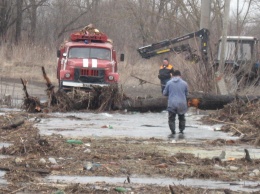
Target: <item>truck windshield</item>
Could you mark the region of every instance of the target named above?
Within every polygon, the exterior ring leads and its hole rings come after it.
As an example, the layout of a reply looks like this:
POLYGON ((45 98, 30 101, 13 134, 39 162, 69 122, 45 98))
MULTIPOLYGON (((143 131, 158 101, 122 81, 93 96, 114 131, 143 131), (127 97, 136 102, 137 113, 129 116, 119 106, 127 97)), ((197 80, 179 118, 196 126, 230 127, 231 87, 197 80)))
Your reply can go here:
POLYGON ((111 60, 111 53, 109 49, 99 48, 95 48, 77 47, 71 47, 69 51, 68 58, 89 58, 96 59, 107 60, 111 60))
MULTIPOLYGON (((227 41, 226 48, 225 56, 225 60, 237 61, 240 60, 246 61, 251 60, 251 58, 252 44, 251 44, 248 42, 243 42, 231 41, 227 41)), ((221 48, 221 43, 222 45, 221 41, 219 45, 218 60, 220 60, 221 48)))

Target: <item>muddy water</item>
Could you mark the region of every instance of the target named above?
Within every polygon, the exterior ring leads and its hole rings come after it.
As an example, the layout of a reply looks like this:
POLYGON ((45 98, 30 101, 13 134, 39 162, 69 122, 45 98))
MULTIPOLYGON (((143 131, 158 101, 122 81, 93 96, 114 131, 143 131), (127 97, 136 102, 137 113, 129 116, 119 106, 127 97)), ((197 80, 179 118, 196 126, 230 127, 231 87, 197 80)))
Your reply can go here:
POLYGON ((245 156, 244 148, 247 148, 250 152, 250 157, 253 159, 260 159, 260 154, 259 149, 249 146, 244 147, 238 146, 225 146, 219 147, 215 146, 201 147, 186 145, 185 146, 181 145, 176 145, 169 148, 163 146, 159 146, 161 150, 166 151, 170 154, 183 153, 191 153, 200 158, 211 158, 215 156, 219 156, 221 154, 222 150, 225 151, 226 155, 224 160, 228 160, 232 158, 238 159, 240 158, 244 158, 245 156))
POLYGON ((0 107, 0 115, 5 115, 7 111, 8 112, 20 112, 21 110, 22 109, 14 108, 6 108, 0 107))
POLYGON ((0 146, 2 149, 3 146, 6 147, 10 146, 12 144, 8 143, 4 143, 0 142, 0 146))
MULTIPOLYGON (((188 153, 192 153, 201 158, 211 158, 220 154, 223 149, 226 153, 226 159, 231 158, 241 158, 245 155, 244 150, 245 148, 249 149, 251 157, 255 159, 260 158, 259 150, 249 146, 245 147, 235 146, 194 146, 195 143, 199 145, 206 141, 218 139, 236 139, 239 137, 233 137, 229 134, 219 131, 221 125, 216 125, 210 126, 201 124, 199 120, 203 115, 199 115, 192 112, 189 112, 186 116, 187 123, 184 135, 176 134, 174 138, 169 139, 168 136, 170 132, 168 126, 167 117, 168 113, 164 111, 160 113, 137 113, 139 112, 121 114, 117 113, 113 114, 105 113, 93 114, 95 113, 64 113, 66 114, 57 113, 53 114, 54 118, 43 119, 35 125, 40 129, 40 133, 44 135, 59 134, 69 138, 96 137, 94 138, 109 137, 119 137, 146 138, 157 138, 165 140, 165 143, 173 145, 170 148, 160 143, 159 147, 164 151, 166 151, 170 154, 174 154, 179 152, 188 153)), ((175 125, 178 126, 178 121, 175 125)))
MULTIPOLYGON (((74 138, 93 137, 97 138, 108 137, 119 137, 146 138, 157 138, 165 140, 165 144, 170 144, 173 146, 165 146, 161 143, 157 146, 163 151, 173 154, 180 152, 185 153, 191 153, 201 158, 211 158, 214 156, 219 156, 222 150, 226 152, 226 159, 231 158, 241 158, 245 155, 244 150, 245 148, 249 149, 251 157, 255 159, 260 158, 259 150, 249 146, 244 147, 238 146, 194 146, 195 143, 199 145, 206 141, 218 139, 236 139, 239 137, 233 137, 229 134, 219 131, 221 125, 216 125, 210 126, 200 124, 199 119, 204 115, 200 115, 189 112, 186 117, 187 122, 184 135, 176 134, 174 138, 169 139, 168 136, 170 132, 167 121, 168 112, 154 113, 139 113, 135 112, 133 113, 127 113, 123 114, 115 113, 116 114, 102 113, 97 114, 91 113, 64 113, 66 114, 57 113, 53 114, 53 118, 42 119, 36 126, 40 129, 40 133, 44 135, 59 134, 69 138, 74 138)), ((178 121, 175 125, 178 126, 178 121)))
MULTIPOLYGON (((52 118, 42 119, 41 122, 36 125, 44 135, 50 135, 53 133, 62 135, 66 137, 72 137, 76 138, 93 136, 100 137, 122 137, 145 138, 155 137, 156 138, 167 139, 170 132, 168 125, 167 117, 168 113, 166 112, 159 113, 138 113, 114 114, 102 113, 98 114, 88 113, 73 113, 59 114, 61 113, 52 114, 57 118, 52 118), (103 128, 106 126, 111 126, 107 128, 103 128)), ((219 129, 220 125, 209 126, 203 125, 197 121, 203 116, 201 115, 187 114, 187 120, 185 134, 185 139, 193 140, 197 141, 209 139, 215 139, 219 138, 226 139, 234 139, 227 134, 220 131, 214 131, 215 129, 219 129)))
POLYGON ((0 172, 0 185, 3 185, 8 183, 4 178, 5 172, 1 171, 0 172))
MULTIPOLYGON (((159 178, 139 177, 130 177, 131 183, 142 184, 154 184, 162 186, 175 185, 182 185, 186 186, 203 188, 212 189, 229 189, 235 191, 242 191, 246 192, 259 191, 260 189, 260 188, 253 188, 251 187, 255 187, 259 184, 258 183, 250 182, 251 181, 235 182, 231 182, 227 183, 227 182, 209 180, 193 179, 185 179, 181 180, 169 178, 159 178), (247 188, 250 187, 252 188, 247 188)), ((112 184, 123 183, 126 179, 126 177, 97 177, 77 176, 50 176, 45 179, 46 182, 51 183, 57 183, 55 182, 63 183, 78 183, 85 184, 90 183, 94 184, 96 182, 103 182, 112 184)), ((126 187, 128 186, 126 183, 126 187)), ((131 185, 130 183, 129 188, 131 185)))

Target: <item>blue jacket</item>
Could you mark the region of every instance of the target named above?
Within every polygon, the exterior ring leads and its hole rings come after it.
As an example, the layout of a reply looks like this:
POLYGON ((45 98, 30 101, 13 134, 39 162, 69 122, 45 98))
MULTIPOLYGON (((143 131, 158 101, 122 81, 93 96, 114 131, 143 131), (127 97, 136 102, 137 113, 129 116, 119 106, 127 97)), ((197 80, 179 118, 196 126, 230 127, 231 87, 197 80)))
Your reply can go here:
POLYGON ((179 77, 174 77, 170 80, 168 81, 164 90, 163 93, 164 96, 168 96, 168 105, 167 110, 174 113, 179 114, 184 114, 186 113, 188 109, 187 102, 188 88, 188 84, 178 76, 179 77))

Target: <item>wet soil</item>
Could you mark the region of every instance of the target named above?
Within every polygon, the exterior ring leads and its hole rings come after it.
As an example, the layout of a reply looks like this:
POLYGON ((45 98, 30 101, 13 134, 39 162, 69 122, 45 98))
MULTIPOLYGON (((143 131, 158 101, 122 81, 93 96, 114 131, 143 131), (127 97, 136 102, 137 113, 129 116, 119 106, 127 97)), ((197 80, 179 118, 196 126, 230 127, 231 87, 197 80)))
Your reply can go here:
MULTIPOLYGON (((7 157, 1 159, 1 163, 0 168, 6 171, 5 178, 10 184, 2 185, 0 189, 4 192, 9 192, 18 190, 22 193, 34 193, 35 191, 45 193, 49 193, 61 191, 68 193, 117 193, 116 188, 127 189, 128 188, 127 192, 142 193, 170 193, 169 186, 142 184, 131 184, 131 177, 139 176, 152 177, 168 177, 180 179, 192 178, 209 180, 207 179, 220 180, 229 182, 242 180, 255 181, 260 181, 260 176, 251 174, 260 167, 260 159, 255 159, 247 160, 243 157, 234 159, 231 158, 223 160, 220 158, 202 158, 193 154, 181 152, 169 152, 175 144, 170 140, 167 141, 153 137, 149 138, 130 138, 96 137, 91 136, 78 139, 80 144, 66 142, 71 138, 56 134, 46 136, 40 135, 39 129, 34 126, 41 119, 55 116, 43 113, 35 114, 31 114, 21 111, 18 112, 7 112, 0 116, 1 125, 0 136, 0 141, 10 143, 10 146, 1 148, 1 153, 7 157), (63 184, 59 185, 51 183, 48 184, 43 181, 45 177, 50 175, 58 175, 65 176, 69 175, 88 176, 125 177, 125 180, 120 184, 94 183, 96 184, 63 184), (8 128, 11 123, 20 123, 16 121, 24 121, 20 126, 8 128), (233 170, 234 166, 237 170, 233 170)), ((217 146, 223 146, 223 149, 228 146, 233 146, 239 143, 235 140, 230 141, 220 140, 213 140, 198 144, 190 145, 182 144, 182 146, 189 146, 201 148, 214 147, 218 141, 223 142, 217 146)), ((216 190, 208 190, 204 188, 198 188, 194 189, 187 187, 173 184, 170 187, 177 193, 187 193, 216 192, 216 190)), ((240 146, 244 142, 239 142, 240 146)))

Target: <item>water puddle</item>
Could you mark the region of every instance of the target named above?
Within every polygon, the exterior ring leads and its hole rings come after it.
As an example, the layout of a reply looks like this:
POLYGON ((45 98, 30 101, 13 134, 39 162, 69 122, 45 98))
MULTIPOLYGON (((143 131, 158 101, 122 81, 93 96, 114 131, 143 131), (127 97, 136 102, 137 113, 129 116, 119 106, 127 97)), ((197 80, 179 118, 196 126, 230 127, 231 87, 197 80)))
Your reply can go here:
MULTIPOLYGON (((192 179, 183 179, 181 180, 169 178, 160 178, 138 177, 131 177, 130 180, 131 180, 131 184, 156 184, 161 186, 176 185, 182 185, 190 187, 194 187, 212 189, 229 189, 235 191, 243 191, 245 192, 260 191, 260 188, 257 188, 258 184, 259 183, 247 181, 235 182, 226 182, 210 180, 192 179)), ((55 182, 63 183, 78 183, 85 184, 90 183, 103 182, 112 184, 125 183, 123 182, 127 179, 126 178, 120 177, 99 177, 91 176, 93 177, 85 176, 50 176, 45 179, 47 183, 57 183, 55 182)))
POLYGON ((161 145, 163 146, 158 146, 159 150, 166 151, 168 154, 173 155, 177 153, 189 153, 194 154, 194 156, 201 158, 212 158, 215 156, 219 156, 223 150, 224 152, 225 150, 225 159, 223 159, 223 161, 231 159, 231 158, 236 159, 244 158, 245 156, 244 148, 247 148, 249 152, 252 159, 260 159, 260 154, 259 149, 251 147, 247 146, 249 147, 233 146, 215 147, 211 146, 205 147, 197 147, 189 145, 176 145, 169 147, 165 146, 161 145))
POLYGON ((6 112, 21 112, 21 109, 15 108, 0 108, 0 115, 5 115, 6 112))
POLYGON ((13 144, 0 142, 0 148, 4 147, 8 147, 12 145, 13 144))
MULTIPOLYGON (((168 125, 168 112, 163 112, 159 113, 132 113, 120 114, 118 113, 114 114, 102 113, 98 114, 90 113, 67 113, 63 114, 59 113, 52 114, 56 117, 43 119, 35 126, 39 128, 41 134, 45 135, 58 134, 65 136, 65 137, 76 138, 93 136, 98 137, 121 137, 144 138, 149 138, 153 137, 163 139, 167 139, 170 132, 168 125)), ((219 138, 224 139, 236 139, 236 137, 231 137, 226 133, 219 131, 215 131, 215 129, 220 128, 220 125, 209 126, 203 125, 198 121, 203 115, 194 115, 188 114, 185 132, 185 139, 188 139, 189 141, 196 140, 196 141, 208 139, 215 139, 219 138)), ((178 122, 176 124, 178 127, 178 122)))
POLYGON ((5 172, 4 171, 0 171, 0 185, 8 184, 8 183, 4 178, 5 172))

